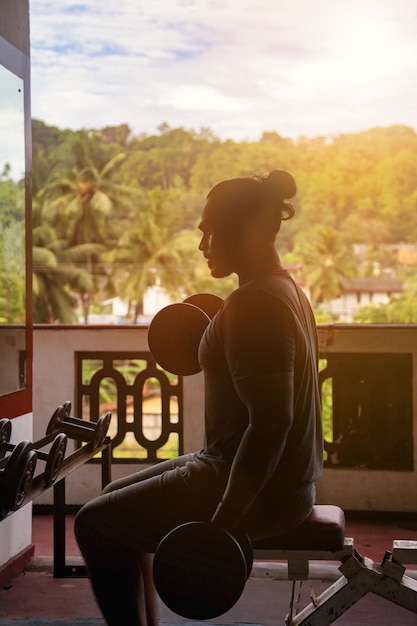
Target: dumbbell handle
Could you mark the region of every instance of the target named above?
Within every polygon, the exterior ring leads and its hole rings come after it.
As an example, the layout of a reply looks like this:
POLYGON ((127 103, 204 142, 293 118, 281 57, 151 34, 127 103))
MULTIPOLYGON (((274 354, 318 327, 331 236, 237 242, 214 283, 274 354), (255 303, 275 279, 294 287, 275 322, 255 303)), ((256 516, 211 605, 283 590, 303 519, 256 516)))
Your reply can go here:
POLYGON ((89 421, 82 419, 70 417, 64 407, 59 407, 54 413, 47 427, 47 436, 54 432, 60 432, 64 433, 70 438, 91 443, 94 448, 100 446, 105 440, 110 423, 111 413, 109 412, 104 416, 99 417, 97 421, 89 421))
POLYGON ((67 425, 72 425, 94 431, 96 427, 96 422, 92 422, 88 420, 83 419, 70 416, 66 416, 62 421, 61 419, 59 423, 67 425))
POLYGON ((93 438, 95 429, 89 428, 82 428, 82 429, 78 426, 64 420, 59 423, 62 428, 62 432, 64 432, 70 438, 83 440, 83 436, 87 438, 86 440, 92 440, 93 438))
MULTIPOLYGON (((49 457, 49 453, 48 453, 34 447, 32 449, 36 452, 37 456, 39 459, 47 461, 49 457)), ((0 447, 4 450, 8 451, 13 452, 16 447, 16 444, 8 443, 4 442, 0 444, 0 447)))
POLYGON ((90 430, 94 432, 96 429, 96 422, 92 422, 87 420, 70 415, 71 409, 71 402, 67 401, 63 403, 61 410, 58 415, 58 421, 62 424, 66 425, 71 424, 77 426, 81 428, 90 430))

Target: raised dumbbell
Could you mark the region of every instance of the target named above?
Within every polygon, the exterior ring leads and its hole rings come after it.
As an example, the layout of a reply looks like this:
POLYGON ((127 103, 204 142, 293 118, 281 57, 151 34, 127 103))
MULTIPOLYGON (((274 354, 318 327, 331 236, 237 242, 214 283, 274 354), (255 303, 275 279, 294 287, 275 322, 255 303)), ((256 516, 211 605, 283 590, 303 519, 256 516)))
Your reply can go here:
POLYGON ((153 576, 156 589, 163 602, 174 612, 188 619, 203 620, 212 619, 228 611, 240 598, 251 570, 253 561, 253 553, 250 541, 246 534, 240 533, 238 537, 210 522, 197 521, 183 524, 175 528, 164 537, 156 549, 153 565, 153 576))
POLYGON ((172 373, 185 376, 195 374, 202 371, 198 360, 198 349, 202 336, 210 321, 219 309, 223 301, 221 297, 211 294, 202 293, 190 296, 182 303, 178 303, 166 306, 153 317, 148 330, 148 342, 149 348, 157 363, 166 370, 172 373))
MULTIPOLYGON (((62 433, 53 433, 34 443, 30 443, 32 449, 36 454, 37 459, 45 461, 45 466, 43 474, 43 478, 44 482, 47 487, 51 486, 55 481, 63 462, 67 443, 67 436, 62 433), (41 449, 52 443, 49 451, 41 449)), ((10 443, 12 426, 9 419, 5 418, 0 421, 0 459, 4 458, 7 451, 13 452, 17 444, 10 443)))
POLYGON ((11 426, 6 423, 11 421, 3 418, 0 422, 0 440, 2 440, 2 456, 0 462, 0 517, 4 517, 9 511, 16 511, 23 503, 30 488, 33 476, 35 471, 37 459, 37 454, 32 448, 31 442, 24 440, 12 446, 11 454, 6 457, 3 453, 4 449, 3 445, 10 445, 1 438, 11 432, 11 426))
POLYGON ((58 432, 65 433, 69 438, 90 443, 94 450, 104 443, 110 424, 111 416, 111 412, 107 412, 105 415, 100 417, 96 422, 70 416, 71 408, 71 402, 67 401, 55 410, 49 422, 46 432, 47 435, 58 432))

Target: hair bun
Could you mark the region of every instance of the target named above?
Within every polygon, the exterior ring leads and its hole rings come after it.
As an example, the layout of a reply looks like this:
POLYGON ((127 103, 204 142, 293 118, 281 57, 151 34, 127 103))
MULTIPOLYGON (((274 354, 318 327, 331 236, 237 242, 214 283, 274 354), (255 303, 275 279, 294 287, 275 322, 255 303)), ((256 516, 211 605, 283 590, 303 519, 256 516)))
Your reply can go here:
POLYGON ((264 180, 273 193, 281 199, 279 200, 291 199, 296 193, 296 184, 294 179, 292 175, 286 171, 280 170, 273 170, 264 180))

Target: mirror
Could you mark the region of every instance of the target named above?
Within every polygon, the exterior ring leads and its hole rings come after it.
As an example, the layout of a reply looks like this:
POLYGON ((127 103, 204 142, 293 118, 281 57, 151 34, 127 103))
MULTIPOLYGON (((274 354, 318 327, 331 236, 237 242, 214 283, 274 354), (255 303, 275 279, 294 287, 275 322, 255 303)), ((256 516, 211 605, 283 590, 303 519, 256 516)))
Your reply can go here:
POLYGON ((25 217, 25 149, 24 80, 0 64, 0 356, 0 396, 24 388, 26 383, 25 366, 26 334, 26 290, 25 217))

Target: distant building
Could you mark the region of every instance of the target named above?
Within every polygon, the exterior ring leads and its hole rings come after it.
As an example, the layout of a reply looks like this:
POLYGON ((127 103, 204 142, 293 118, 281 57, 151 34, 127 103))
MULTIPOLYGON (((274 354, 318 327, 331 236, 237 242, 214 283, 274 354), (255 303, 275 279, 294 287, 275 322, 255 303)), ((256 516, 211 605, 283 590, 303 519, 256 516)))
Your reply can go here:
MULTIPOLYGON (((143 301, 143 314, 138 317, 138 322, 149 322, 152 317, 162 308, 172 303, 172 301, 167 292, 164 288, 158 285, 154 285, 147 288, 144 294, 143 301)), ((107 314, 95 315, 89 315, 89 323, 95 323, 116 324, 129 323, 128 315, 129 311, 128 302, 118 297, 116 297, 103 301, 102 305, 111 307, 111 312, 107 314)))
POLYGON ((370 277, 343 279, 341 281, 342 294, 337 298, 325 303, 323 307, 338 319, 338 321, 349 323, 353 321, 353 317, 359 307, 364 306, 387 304, 392 295, 399 295, 403 293, 403 281, 397 278, 388 276, 375 276, 370 277))

